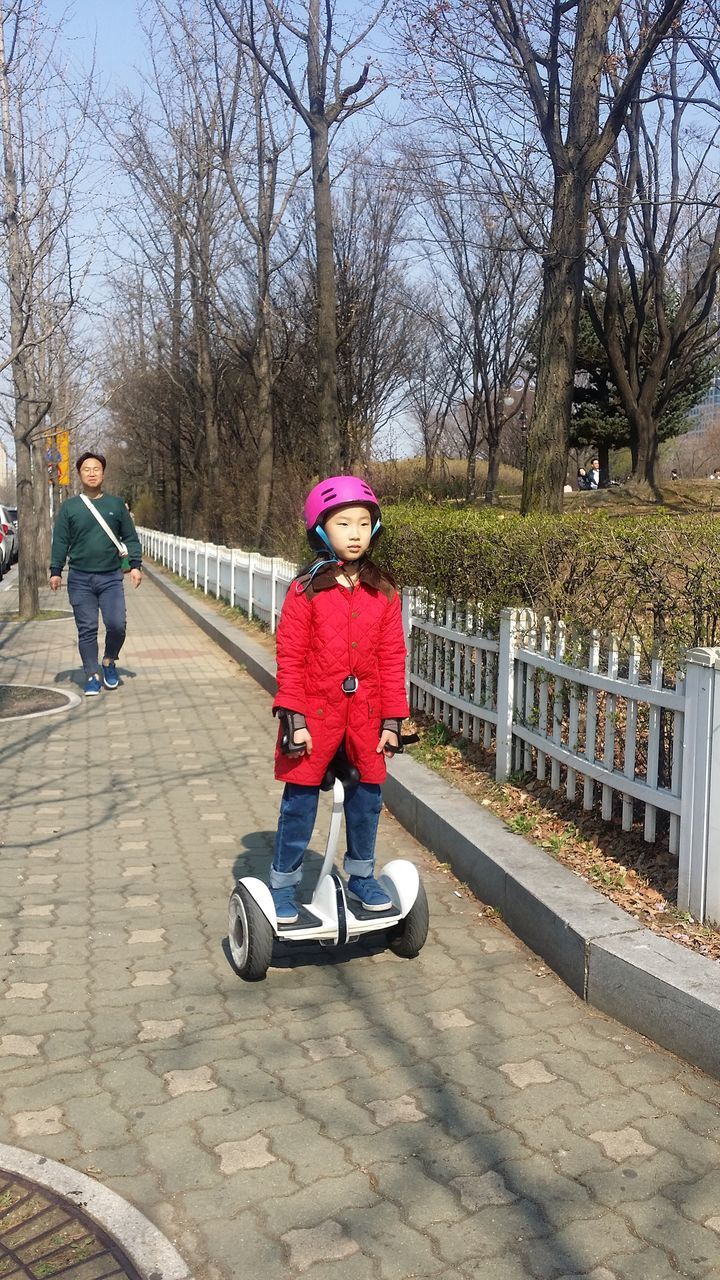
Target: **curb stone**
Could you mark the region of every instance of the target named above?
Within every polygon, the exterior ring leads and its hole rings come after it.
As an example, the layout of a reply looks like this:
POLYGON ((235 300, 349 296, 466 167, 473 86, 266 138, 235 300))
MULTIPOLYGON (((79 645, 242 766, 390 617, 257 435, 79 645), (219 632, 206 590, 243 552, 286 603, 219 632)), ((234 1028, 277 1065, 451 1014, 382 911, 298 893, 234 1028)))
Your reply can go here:
MULTIPOLYGON (((503 823, 422 765, 406 756, 395 759, 384 788, 384 803, 410 834, 443 860, 482 901, 497 909, 514 934, 538 955, 585 1001, 720 1080, 720 976, 717 963, 647 930, 640 923, 546 853, 506 829, 503 823)), ((253 677, 268 693, 275 693, 274 663, 267 651, 244 632, 146 565, 150 579, 253 677)))
POLYGON ((26 713, 14 716, 7 716, 0 718, 0 724, 6 724, 21 720, 27 720, 64 713, 72 708, 81 704, 82 700, 81 695, 69 690, 62 690, 55 687, 43 685, 24 685, 11 682, 9 686, 4 687, 32 688, 62 696, 67 701, 59 706, 40 711, 26 713))
POLYGON ((141 1275, 149 1280, 193 1280, 189 1268, 172 1244, 144 1215, 117 1194, 88 1176, 47 1157, 0 1143, 0 1168, 25 1178, 63 1197, 83 1210, 96 1223, 113 1237, 141 1275))

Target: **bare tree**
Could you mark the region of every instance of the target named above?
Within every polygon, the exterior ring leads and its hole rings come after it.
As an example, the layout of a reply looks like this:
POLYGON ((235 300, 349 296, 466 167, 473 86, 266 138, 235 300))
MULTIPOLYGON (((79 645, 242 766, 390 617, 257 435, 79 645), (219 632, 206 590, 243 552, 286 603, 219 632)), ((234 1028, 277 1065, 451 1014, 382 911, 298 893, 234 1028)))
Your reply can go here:
POLYGON ((405 224, 409 200, 405 189, 368 172, 359 157, 350 158, 347 175, 336 200, 334 236, 337 291, 339 436, 341 470, 346 471, 369 464, 374 438, 385 422, 397 412, 405 397, 412 363, 413 317, 409 305, 414 295, 404 248, 405 224))
POLYGON ((84 106, 68 93, 56 56, 56 34, 43 21, 42 6, 35 0, 0 0, 0 123, 3 153, 3 259, 5 264, 9 328, 0 368, 11 371, 19 520, 23 528, 23 552, 19 568, 20 617, 33 617, 39 608, 39 584, 46 574, 50 510, 42 424, 53 403, 55 390, 48 378, 47 346, 66 325, 77 298, 70 227, 74 193, 86 156, 79 143, 84 123, 84 106))
POLYGON ((279 365, 273 349, 273 332, 276 324, 273 301, 273 278, 287 259, 295 254, 298 241, 287 247, 281 234, 288 208, 309 165, 294 158, 294 119, 287 103, 263 62, 270 68, 278 67, 279 57, 269 25, 254 34, 263 59, 256 59, 246 45, 232 38, 231 58, 222 47, 228 39, 228 26, 218 21, 214 0, 206 0, 213 46, 213 67, 219 94, 220 114, 218 153, 231 197, 253 251, 244 263, 251 301, 251 323, 244 339, 232 325, 228 336, 245 359, 257 388, 251 420, 257 447, 257 491, 255 543, 262 550, 269 550, 268 535, 275 455, 273 396, 279 365))
POLYGON ((371 66, 367 60, 353 82, 343 85, 344 65, 367 40, 389 0, 382 0, 377 11, 341 44, 336 43, 334 0, 308 0, 294 9, 291 2, 276 5, 273 0, 259 0, 259 16, 253 0, 244 0, 233 6, 223 0, 214 0, 216 7, 238 44, 250 51, 265 74, 275 83, 304 123, 309 133, 313 198, 317 285, 318 466, 321 471, 334 471, 340 463, 337 370, 337 305, 333 239, 333 215, 329 151, 331 135, 348 119, 373 103, 386 86, 383 80, 377 90, 366 92, 371 66), (278 61, 270 59, 263 39, 268 23, 278 61), (302 80, 298 80, 294 67, 296 51, 302 51, 302 80))
MULTIPOLYGON (((199 7, 187 0, 156 0, 147 21, 154 66, 147 96, 126 104, 122 125, 112 127, 117 153, 139 194, 134 243, 167 321, 154 317, 149 340, 158 370, 163 363, 170 390, 185 394, 185 408, 172 436, 168 416, 160 409, 156 425, 158 445, 168 428, 179 522, 181 475, 190 486, 190 505, 205 512, 205 528, 220 538, 223 505, 218 490, 218 458, 233 454, 241 422, 253 477, 248 477, 247 494, 254 513, 254 544, 267 550, 275 451, 274 386, 282 362, 273 353, 273 337, 278 325, 272 282, 294 251, 284 228, 288 206, 310 162, 294 158, 294 113, 252 54, 229 34, 211 0, 199 7), (225 416, 222 400, 241 367, 242 400, 225 416), (191 469, 183 466, 185 422, 197 423, 191 469), (186 354, 192 345, 195 359, 191 384, 186 377, 186 354)), ((278 58, 270 35, 265 36, 270 63, 278 58)), ((159 448, 160 484, 165 493, 163 448, 159 448)), ((178 410, 178 393, 167 398, 169 411, 178 410)))
POLYGON ((415 167, 420 176, 418 205, 425 232, 430 270, 435 272, 437 293, 445 298, 442 305, 453 318, 458 359, 453 360, 462 400, 455 410, 455 428, 463 440, 466 463, 466 497, 470 502, 476 496, 476 464, 480 444, 486 445, 488 460, 485 501, 493 502, 499 473, 501 438, 506 423, 519 409, 509 391, 520 381, 528 384, 527 359, 539 281, 536 260, 518 236, 509 214, 486 189, 473 185, 473 175, 462 156, 442 158, 439 162, 417 148, 414 152, 415 167))
POLYGON ((639 4, 600 3, 596 0, 532 0, 520 6, 513 0, 470 0, 461 7, 434 5, 423 12, 424 32, 419 38, 414 23, 408 30, 413 52, 423 58, 432 93, 441 97, 445 122, 477 147, 483 169, 496 181, 497 192, 526 235, 540 230, 543 274, 536 386, 522 501, 523 509, 561 510, 575 367, 575 352, 583 286, 589 212, 593 182, 619 134, 634 95, 655 52, 683 11, 684 0, 640 0, 639 4), (518 209, 513 198, 530 170, 548 171, 549 217, 533 202, 529 210, 518 209))
POLYGON ((168 394, 170 387, 177 388, 178 369, 174 368, 174 377, 170 379, 167 358, 159 342, 153 358, 153 339, 163 335, 162 320, 154 315, 154 297, 148 295, 145 269, 145 263, 130 265, 115 277, 117 293, 106 314, 105 358, 102 372, 113 429, 113 439, 123 447, 119 456, 124 460, 122 482, 131 486, 134 496, 141 493, 146 511, 142 519, 158 523, 165 529, 181 530, 184 466, 191 445, 183 440, 183 429, 191 396, 183 387, 175 396, 168 394), (179 458, 180 476, 176 474, 173 465, 174 458, 179 458))
POLYGON ((607 173, 598 183, 595 217, 601 235, 594 264, 603 307, 598 306, 598 288, 587 287, 586 301, 595 332, 607 354, 610 371, 629 424, 634 478, 658 493, 656 479, 660 422, 685 391, 692 393, 704 368, 709 383, 718 341, 717 279, 720 268, 720 181, 716 158, 720 131, 720 88, 697 62, 688 63, 680 31, 676 29, 666 51, 656 55, 648 88, 637 91, 621 135, 612 150, 607 173))
POLYGON ((461 373, 457 362, 449 358, 452 342, 446 316, 438 305, 432 289, 426 289, 423 297, 419 297, 412 313, 416 337, 414 366, 408 377, 408 404, 410 413, 418 427, 423 448, 425 485, 429 485, 438 454, 447 451, 448 426, 460 393, 461 373))
MULTIPOLYGON (((219 86, 205 73, 200 52, 186 56, 190 41, 165 4, 158 0, 147 30, 153 68, 146 94, 127 98, 115 111, 116 120, 104 128, 138 197, 130 223, 124 229, 155 288, 160 306, 146 305, 143 316, 155 363, 163 366, 168 382, 186 399, 186 412, 194 427, 193 460, 187 472, 189 482, 188 506, 200 514, 206 534, 222 542, 222 505, 215 500, 221 450, 216 373, 217 315, 218 285, 236 249, 228 230, 230 214, 225 177, 217 163, 222 115, 219 86), (193 383, 185 377, 186 357, 192 351, 193 383)), ((180 423, 176 421, 175 435, 170 437, 171 466, 176 490, 175 524, 179 525, 184 501, 180 487, 183 473, 180 423)))

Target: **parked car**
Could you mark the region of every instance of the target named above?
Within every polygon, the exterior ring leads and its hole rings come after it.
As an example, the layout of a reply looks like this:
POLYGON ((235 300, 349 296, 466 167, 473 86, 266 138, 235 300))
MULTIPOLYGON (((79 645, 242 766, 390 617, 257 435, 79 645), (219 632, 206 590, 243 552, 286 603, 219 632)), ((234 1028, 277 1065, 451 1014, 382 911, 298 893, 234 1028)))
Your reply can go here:
POLYGON ((14 526, 15 534, 14 550, 15 562, 17 563, 19 556, 20 543, 18 517, 18 511, 17 507, 7 505, 6 510, 11 522, 14 526))
POLYGON ((0 504, 0 532, 3 536, 2 549, 6 567, 17 562, 19 550, 19 539, 16 522, 17 514, 16 510, 0 504), (11 510, 15 515, 15 521, 12 517, 11 510))

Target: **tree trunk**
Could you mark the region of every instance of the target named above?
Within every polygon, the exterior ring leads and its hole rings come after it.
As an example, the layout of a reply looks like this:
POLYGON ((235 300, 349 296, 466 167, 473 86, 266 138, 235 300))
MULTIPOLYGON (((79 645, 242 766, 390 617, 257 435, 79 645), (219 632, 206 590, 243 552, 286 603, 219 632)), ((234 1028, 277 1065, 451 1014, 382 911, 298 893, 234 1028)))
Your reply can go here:
MULTIPOLYGON (((215 391, 208 325, 209 317, 204 306, 201 314, 196 321, 196 370, 200 395, 202 426, 206 449, 205 464, 209 490, 215 490, 218 478, 219 454, 219 440, 215 410, 215 391)), ((220 515, 211 516, 211 523, 215 523, 215 528, 210 530, 210 536, 219 531, 217 525, 220 515)))
POLYGON ((258 550, 270 554, 269 531, 269 522, 274 466, 274 426, 272 396, 272 354, 270 348, 270 337, 267 324, 263 323, 258 345, 254 371, 257 388, 256 418, 257 422, 257 461, 256 484, 257 491, 255 541, 258 550))
POLYGON ((337 375, 337 337, 336 288, 333 243, 333 227, 328 148, 328 125, 323 115, 313 112, 313 125, 310 131, 317 274, 317 327, 318 470, 322 474, 333 474, 339 467, 339 425, 337 375))
POLYGON ((201 429, 205 447, 200 470, 205 478, 203 497, 206 536, 212 541, 221 543, 223 535, 223 517, 218 502, 219 456, 219 438, 215 398, 215 381, 211 348, 210 315, 209 241, 202 217, 198 229, 198 244, 191 252, 191 285, 195 354, 195 368, 200 407, 201 429))
MULTIPOLYGON (((39 581, 37 572, 38 558, 36 550, 32 449, 28 439, 29 433, 29 408, 26 396, 23 400, 18 390, 18 374, 14 369, 16 418, 15 427, 16 472, 18 516, 23 542, 21 556, 18 565, 19 597, 19 615, 22 620, 28 620, 36 616, 39 610, 39 581), (27 435, 23 434, 22 423, 26 423, 27 435)), ((47 470, 43 466, 43 482, 47 470)))
POLYGON ((637 458, 633 470, 633 480, 639 484, 648 484, 658 498, 659 496, 656 474, 658 447, 658 439, 657 424, 649 411, 645 410, 641 406, 638 411, 635 423, 637 434, 637 458))
POLYGON ((465 488, 465 500, 469 503, 474 502, 477 495, 477 477, 476 454, 474 449, 469 452, 466 465, 465 488))
POLYGON ((524 476, 521 510, 524 515, 532 511, 561 512, 567 466, 567 425, 570 419, 574 382, 578 326, 582 297, 590 184, 581 173, 574 171, 556 176, 550 247, 544 262, 537 380, 524 476))
POLYGON ((639 452, 638 438, 636 425, 631 420, 630 425, 630 441, 631 463, 631 472, 634 477, 637 473, 638 469, 638 450, 639 452))
POLYGON ((30 555, 24 550, 18 565, 20 618, 25 620, 34 617, 39 609, 39 592, 34 544, 33 476, 30 437, 29 375, 27 353, 23 348, 25 321, 23 306, 26 290, 22 243, 19 225, 19 189, 14 155, 13 132, 10 107, 11 93, 7 71, 4 34, 5 11, 0 4, 0 111, 2 124, 6 247, 10 337, 13 354, 12 372, 15 412, 14 433, 16 457, 16 474, 19 523, 23 531, 23 540, 28 539, 30 555))
MULTIPOLYGON (((171 369, 173 385, 176 389, 181 387, 183 382, 181 358, 182 320, 182 278, 183 272, 182 241, 176 230, 173 234, 173 308, 171 326, 171 369)), ((173 526, 176 534, 183 535, 183 476, 182 453, 182 418, 179 413, 169 428, 171 435, 171 452, 174 483, 174 519, 173 526)))
POLYGON ((36 576, 38 585, 46 579, 50 562, 51 541, 50 536, 50 485, 47 479, 45 452, 45 434, 38 435, 36 431, 32 449, 32 463, 35 480, 33 487, 35 534, 33 545, 36 567, 36 576))
POLYGON ((488 440, 488 463, 487 476, 484 497, 485 504, 492 504, 495 498, 499 475, 500 463, 500 456, 499 441, 488 440))

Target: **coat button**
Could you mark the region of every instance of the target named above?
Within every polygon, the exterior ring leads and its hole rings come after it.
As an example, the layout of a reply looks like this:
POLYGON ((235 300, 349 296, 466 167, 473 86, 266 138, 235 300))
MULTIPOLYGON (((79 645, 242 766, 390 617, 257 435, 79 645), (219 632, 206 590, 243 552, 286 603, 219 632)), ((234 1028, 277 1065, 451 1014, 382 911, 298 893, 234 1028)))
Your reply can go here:
POLYGON ((318 708, 316 713, 319 717, 323 715, 323 708, 321 707, 319 708, 318 708))
POLYGON ((354 641, 350 643, 352 648, 357 648, 357 642, 354 641))
POLYGON ((354 619, 356 619, 359 615, 357 611, 351 613, 351 617, 354 619))

